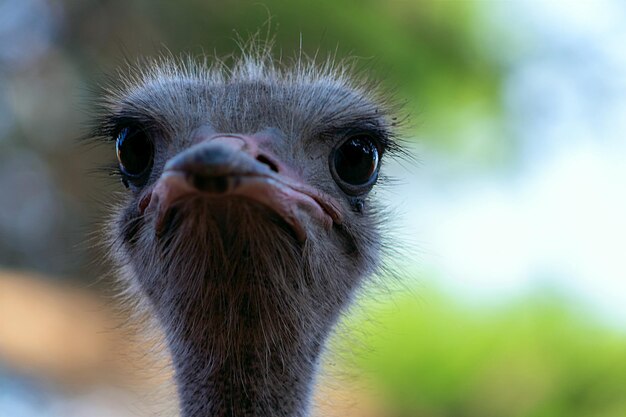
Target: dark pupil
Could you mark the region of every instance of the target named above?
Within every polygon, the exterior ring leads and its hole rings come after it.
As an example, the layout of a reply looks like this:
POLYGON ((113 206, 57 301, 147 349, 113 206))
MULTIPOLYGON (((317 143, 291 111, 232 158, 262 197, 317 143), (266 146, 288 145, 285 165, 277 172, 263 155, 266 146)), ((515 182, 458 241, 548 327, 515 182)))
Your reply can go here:
POLYGON ((376 169, 378 162, 378 154, 377 149, 368 137, 354 138, 346 142, 336 151, 334 159, 335 167, 338 176, 344 181, 352 185, 361 185, 366 183, 370 180, 376 169))
POLYGON ((144 172, 150 165, 152 158, 152 145, 146 135, 140 132, 134 132, 124 129, 118 136, 116 144, 117 156, 123 172, 130 176, 138 176, 144 172))

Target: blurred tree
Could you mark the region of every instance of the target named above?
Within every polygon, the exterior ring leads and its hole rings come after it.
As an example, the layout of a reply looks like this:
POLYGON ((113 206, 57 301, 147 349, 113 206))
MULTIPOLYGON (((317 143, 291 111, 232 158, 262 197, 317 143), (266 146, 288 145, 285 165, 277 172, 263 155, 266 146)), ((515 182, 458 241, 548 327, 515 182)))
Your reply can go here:
POLYGON ((357 334, 352 338, 342 338, 342 350, 358 351, 355 362, 345 366, 360 369, 361 377, 370 381, 376 390, 384 393, 384 407, 392 416, 509 417, 560 417, 621 416, 626 410, 626 337, 603 327, 585 317, 584 312, 573 312, 571 301, 541 293, 521 298, 518 302, 495 310, 464 307, 434 292, 420 288, 420 294, 426 302, 420 304, 411 294, 405 294, 386 307, 370 303, 360 318, 354 317, 347 327, 357 334), (359 340, 358 346, 346 345, 351 340, 359 340), (368 349, 359 351, 359 345, 368 349))

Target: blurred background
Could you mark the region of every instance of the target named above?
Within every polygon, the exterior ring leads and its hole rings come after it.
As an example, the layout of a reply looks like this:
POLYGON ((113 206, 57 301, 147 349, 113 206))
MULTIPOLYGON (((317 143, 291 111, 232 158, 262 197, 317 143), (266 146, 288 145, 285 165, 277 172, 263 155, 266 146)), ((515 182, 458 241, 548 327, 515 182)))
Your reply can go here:
POLYGON ((404 102, 411 121, 404 135, 417 159, 397 162, 387 167, 398 181, 378 193, 395 209, 396 245, 411 256, 387 260, 398 273, 375 283, 348 317, 333 344, 319 390, 319 416, 399 417, 626 417, 626 79, 626 4, 620 0, 571 1, 319 0, 315 2, 254 1, 76 0, 0 0, 0 417, 63 416, 143 416, 166 406, 168 372, 165 358, 154 358, 111 305, 107 262, 96 243, 109 194, 122 186, 93 170, 113 157, 113 150, 79 144, 78 138, 85 133, 98 89, 123 61, 164 51, 229 55, 238 49, 235 39, 266 28, 269 15, 277 52, 290 57, 302 44, 304 52, 358 57, 359 66, 379 79, 404 102))

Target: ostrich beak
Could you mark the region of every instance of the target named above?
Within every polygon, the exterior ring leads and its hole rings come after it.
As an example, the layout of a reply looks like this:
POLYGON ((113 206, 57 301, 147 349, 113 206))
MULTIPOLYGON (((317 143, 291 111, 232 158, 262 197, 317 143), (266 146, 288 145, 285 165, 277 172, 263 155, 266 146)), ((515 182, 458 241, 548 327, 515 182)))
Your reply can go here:
POLYGON ((257 202, 278 214, 292 229, 300 242, 305 242, 307 235, 307 224, 311 219, 329 231, 334 224, 340 224, 342 220, 340 205, 333 198, 301 181, 295 173, 283 164, 271 153, 259 150, 264 139, 254 136, 232 135, 216 135, 203 140, 177 155, 167 162, 161 176, 154 185, 140 201, 139 206, 140 212, 155 212, 155 227, 157 234, 163 229, 167 213, 174 204, 191 196, 201 196, 217 199, 231 197, 239 197, 257 202))

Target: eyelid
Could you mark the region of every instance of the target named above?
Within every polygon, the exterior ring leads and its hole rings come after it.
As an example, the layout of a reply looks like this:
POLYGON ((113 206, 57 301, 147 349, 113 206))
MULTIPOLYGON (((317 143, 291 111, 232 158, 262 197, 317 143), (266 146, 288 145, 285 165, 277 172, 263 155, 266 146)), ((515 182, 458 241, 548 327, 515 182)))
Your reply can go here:
POLYGON ((332 129, 322 132, 318 135, 322 140, 327 140, 335 142, 334 144, 337 145, 346 141, 355 136, 364 135, 372 138, 376 142, 379 153, 382 155, 388 146, 390 141, 389 138, 389 134, 385 129, 357 126, 353 127, 346 127, 339 129, 332 129))
POLYGON ((364 130, 356 130, 348 134, 338 143, 338 145, 342 144, 351 139, 360 136, 366 136, 370 138, 374 143, 377 149, 380 158, 384 153, 387 146, 388 141, 386 135, 382 135, 380 131, 364 130))
POLYGON ((123 130, 127 129, 141 131, 152 136, 154 128, 154 122, 145 116, 134 114, 113 114, 108 117, 103 124, 104 126, 103 132, 113 140, 117 140, 118 137, 123 130))

